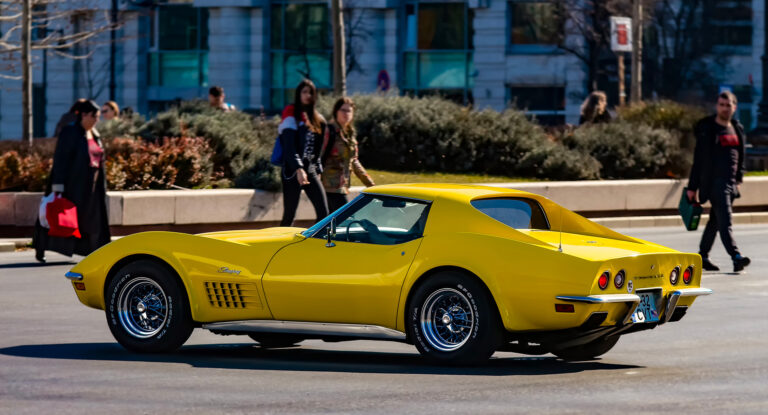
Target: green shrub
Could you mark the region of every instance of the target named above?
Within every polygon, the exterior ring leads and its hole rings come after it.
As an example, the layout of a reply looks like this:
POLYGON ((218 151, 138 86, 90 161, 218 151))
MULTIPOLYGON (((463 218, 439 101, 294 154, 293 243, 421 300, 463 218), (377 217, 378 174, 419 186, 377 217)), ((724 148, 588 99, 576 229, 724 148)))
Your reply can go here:
POLYGON ((144 125, 138 133, 146 139, 154 140, 158 137, 174 137, 187 136, 202 137, 206 139, 213 151, 213 159, 214 169, 224 177, 232 179, 236 187, 255 188, 270 190, 280 189, 278 171, 268 162, 277 133, 278 118, 267 119, 255 118, 243 112, 224 112, 212 108, 204 101, 183 102, 179 107, 160 114, 144 125))
POLYGON ((563 143, 574 151, 592 155, 600 164, 600 177, 608 179, 631 179, 667 177, 669 171, 680 156, 680 151, 678 143, 673 134, 663 129, 620 121, 614 123, 585 125, 565 134, 562 138, 563 143))
POLYGON ((679 152, 673 156, 670 171, 673 175, 679 177, 687 175, 692 163, 695 144, 695 138, 693 130, 696 122, 708 115, 707 111, 703 108, 679 103, 667 100, 636 103, 617 110, 620 118, 634 124, 665 129, 671 133, 679 148, 679 152))
POLYGON ((145 118, 135 112, 129 115, 124 115, 119 118, 111 120, 103 120, 98 123, 96 127, 102 138, 107 142, 114 138, 123 137, 135 137, 145 123, 145 118))
POLYGON ((107 149, 107 160, 106 165, 108 188, 112 190, 168 189, 177 186, 187 188, 205 187, 218 177, 213 174, 212 151, 205 139, 179 137, 162 139, 157 143, 121 138, 113 139, 107 149))
POLYGON ((620 118, 631 123, 647 125, 656 128, 662 128, 685 135, 692 134, 695 123, 699 120, 708 115, 705 109, 699 107, 687 105, 667 100, 653 101, 643 102, 617 108, 618 114, 620 118))
MULTIPOLYGON (((549 139, 541 127, 529 121, 522 112, 514 110, 499 112, 491 110, 473 111, 446 100, 434 97, 416 98, 393 96, 360 95, 353 97, 356 104, 355 126, 358 132, 361 160, 365 166, 398 171, 416 171, 467 172, 561 179, 586 179, 598 177, 598 163, 586 154, 574 152, 549 139)), ((320 101, 319 109, 329 118, 333 99, 326 98, 320 101)))

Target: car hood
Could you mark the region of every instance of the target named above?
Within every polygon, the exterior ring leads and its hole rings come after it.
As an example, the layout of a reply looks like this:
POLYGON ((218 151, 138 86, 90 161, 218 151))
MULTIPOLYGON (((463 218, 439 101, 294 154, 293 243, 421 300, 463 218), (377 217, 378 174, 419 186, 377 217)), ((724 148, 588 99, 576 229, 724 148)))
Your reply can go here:
POLYGON ((305 238, 300 233, 307 229, 303 228, 289 227, 277 227, 255 230, 239 230, 216 232, 197 234, 200 236, 225 241, 243 244, 250 245, 266 242, 271 242, 282 241, 289 242, 305 238))

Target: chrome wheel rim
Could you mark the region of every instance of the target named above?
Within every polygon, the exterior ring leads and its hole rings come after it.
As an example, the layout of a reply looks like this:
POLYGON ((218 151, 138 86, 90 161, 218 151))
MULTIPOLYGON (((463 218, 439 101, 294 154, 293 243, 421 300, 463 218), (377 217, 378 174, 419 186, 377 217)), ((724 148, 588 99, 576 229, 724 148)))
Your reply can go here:
POLYGON ((464 294, 454 288, 442 288, 431 294, 425 301, 421 311, 420 322, 421 330, 430 346, 437 350, 444 352, 454 351, 462 347, 469 339, 475 325, 475 314, 470 302, 464 294))
POLYGON ((168 315, 168 300, 162 288, 153 280, 145 277, 140 277, 131 280, 121 289, 118 295, 118 313, 120 324, 131 336, 142 339, 150 338, 160 332, 165 325, 168 315))

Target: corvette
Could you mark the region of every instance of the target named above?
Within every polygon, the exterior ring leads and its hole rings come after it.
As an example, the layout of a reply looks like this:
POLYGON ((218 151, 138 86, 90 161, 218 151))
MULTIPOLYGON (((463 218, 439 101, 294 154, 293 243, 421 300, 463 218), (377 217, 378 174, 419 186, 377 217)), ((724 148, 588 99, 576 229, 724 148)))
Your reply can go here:
POLYGON ((85 305, 105 311, 108 326, 118 343, 135 352, 170 352, 182 346, 196 327, 224 335, 247 335, 264 347, 288 347, 308 338, 332 341, 363 339, 393 340, 413 344, 423 356, 438 363, 469 364, 482 362, 499 350, 530 354, 552 353, 566 360, 590 360, 609 351, 623 335, 646 330, 682 319, 697 297, 712 291, 701 287, 701 257, 624 235, 584 218, 537 194, 494 187, 438 184, 372 186, 343 207, 310 228, 277 228, 209 233, 194 235, 169 232, 144 232, 118 239, 88 256, 67 273, 79 300, 85 305))

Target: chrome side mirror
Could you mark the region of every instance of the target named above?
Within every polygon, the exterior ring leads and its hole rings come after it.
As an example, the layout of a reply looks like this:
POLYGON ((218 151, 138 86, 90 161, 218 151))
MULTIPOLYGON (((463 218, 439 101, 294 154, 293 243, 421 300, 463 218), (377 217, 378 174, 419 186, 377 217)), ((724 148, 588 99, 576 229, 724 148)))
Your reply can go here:
POLYGON ((331 247, 335 247, 336 246, 332 239, 335 235, 335 217, 333 217, 330 222, 327 228, 326 229, 326 240, 327 242, 325 246, 329 248, 331 247))

